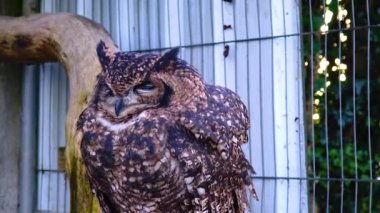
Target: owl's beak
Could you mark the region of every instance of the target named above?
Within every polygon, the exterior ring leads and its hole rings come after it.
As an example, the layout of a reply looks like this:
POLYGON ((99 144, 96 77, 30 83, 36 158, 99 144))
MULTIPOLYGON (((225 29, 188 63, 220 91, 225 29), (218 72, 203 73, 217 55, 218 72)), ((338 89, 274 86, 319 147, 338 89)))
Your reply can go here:
POLYGON ((115 106, 115 112, 116 116, 119 116, 120 112, 123 107, 123 98, 119 97, 116 99, 115 106))

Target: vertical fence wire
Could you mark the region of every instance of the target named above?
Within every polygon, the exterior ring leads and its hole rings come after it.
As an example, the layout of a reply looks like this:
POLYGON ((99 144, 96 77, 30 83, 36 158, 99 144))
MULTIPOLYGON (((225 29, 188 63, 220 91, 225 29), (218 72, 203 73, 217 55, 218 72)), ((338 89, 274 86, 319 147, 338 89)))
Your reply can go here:
MULTIPOLYGON (((204 29, 203 22, 203 14, 202 1, 199 1, 198 3, 199 12, 200 26, 199 31, 200 35, 199 42, 202 43, 204 42, 203 34, 204 29)), ((204 72, 203 70, 205 62, 204 59, 204 47, 203 45, 200 49, 201 55, 200 53, 200 57, 201 61, 199 66, 202 71, 203 76, 204 76, 204 72)))
MULTIPOLYGON (((41 185, 42 180, 42 176, 40 172, 38 170, 39 170, 43 168, 42 165, 43 159, 44 161, 43 154, 42 145, 39 139, 38 142, 38 169, 37 168, 38 175, 38 198, 41 198, 42 196, 42 183, 41 185)), ((45 106, 41 103, 42 101, 40 98, 39 103, 39 110, 43 110, 43 106, 45 106)), ((38 201, 37 209, 40 209, 41 207, 40 201, 38 199, 37 203, 38 201)), ((40 77, 41 75, 42 77, 43 67, 44 66, 40 66, 40 77)), ((38 135, 40 136, 42 133, 41 128, 38 128, 38 135)), ((40 78, 40 86, 41 84, 41 77, 40 78)), ((39 92, 40 94, 40 91, 39 92)))
MULTIPOLYGON (((324 121, 325 129, 324 127, 325 133, 325 141, 326 159, 326 176, 328 180, 330 177, 330 170, 329 161, 330 163, 329 156, 329 140, 328 131, 329 133, 328 124, 328 95, 327 78, 327 74, 325 74, 324 79, 324 84, 325 82, 324 88, 326 92, 325 94, 324 101, 325 111, 324 115, 325 123, 324 121)), ((326 212, 329 212, 330 194, 330 183, 331 182, 327 181, 326 192, 326 212)), ((328 40, 328 35, 327 33, 324 37, 324 57, 327 58, 328 46, 327 44, 328 40)), ((323 0, 323 7, 325 11, 326 9, 326 0, 323 0)))
MULTIPOLYGON (((354 122, 353 128, 354 150, 355 172, 355 179, 357 180, 358 178, 358 172, 357 143, 357 134, 356 107, 356 56, 355 58, 356 50, 356 32, 355 29, 352 33, 352 68, 353 78, 352 82, 353 86, 352 88, 353 104, 353 108, 352 112, 353 116, 353 124, 354 122)), ((355 181, 355 188, 354 213, 358 212, 358 182, 359 181, 355 181)), ((353 28, 356 28, 356 25, 354 0, 352 0, 351 5, 352 20, 352 24, 353 28)))
MULTIPOLYGON (((258 31, 257 37, 261 37, 260 16, 259 12, 260 4, 258 0, 256 2, 257 26, 258 25, 257 29, 258 31)), ((259 63, 258 68, 259 70, 262 66, 262 58, 260 52, 261 54, 262 48, 262 44, 260 41, 258 44, 258 48, 259 56, 258 63, 259 63)), ((263 129, 260 129, 260 133, 261 153, 265 153, 264 150, 264 133, 263 129)), ((262 198, 261 197, 262 202, 266 201, 267 199, 265 195, 266 188, 265 181, 262 182, 261 192, 262 198)), ((261 157, 261 161, 262 175, 265 176, 265 161, 264 154, 262 154, 261 157)), ((258 71, 259 83, 259 88, 261 94, 262 84, 262 73, 258 71)), ((259 111, 261 112, 263 111, 263 107, 262 102, 263 102, 263 98, 260 94, 259 99, 260 104, 259 107, 260 107, 259 111)), ((260 125, 261 126, 263 126, 263 121, 262 114, 259 119, 260 125)), ((264 209, 263 205, 260 205, 260 211, 263 213, 264 209)), ((274 195, 272 199, 276 199, 274 195)))
MULTIPOLYGON (((367 110, 368 114, 367 113, 368 121, 367 119, 368 125, 368 144, 369 164, 369 174, 371 181, 373 178, 372 164, 372 160, 371 129, 371 96, 370 98, 371 91, 370 86, 371 86, 370 82, 371 78, 370 73, 371 75, 370 69, 371 45, 370 40, 371 42, 371 26, 369 4, 368 0, 366 0, 366 13, 368 30, 367 33, 367 106, 368 106, 367 110)), ((370 188, 369 205, 369 209, 371 213, 372 211, 372 202, 373 184, 374 183, 370 182, 370 188)))
MULTIPOLYGON (((289 120, 288 111, 289 111, 288 106, 288 99, 287 94, 288 96, 288 80, 287 82, 288 76, 288 69, 287 62, 288 58, 287 51, 287 37, 283 37, 284 43, 284 50, 283 54, 285 55, 284 62, 285 70, 284 68, 285 76, 285 98, 284 96, 285 102, 285 107, 286 119, 287 121, 289 120)), ((287 179, 286 182, 287 186, 286 201, 286 212, 291 212, 289 208, 291 207, 289 206, 291 193, 292 193, 290 189, 290 179, 287 179)), ((283 29, 283 35, 287 35, 286 20, 285 2, 282 0, 282 15, 283 23, 282 21, 283 29)), ((289 145, 289 132, 288 121, 287 123, 286 121, 285 133, 286 137, 286 141, 285 143, 289 145)), ((286 164, 287 168, 290 168, 289 155, 289 147, 287 147, 286 152, 286 164)), ((290 171, 288 170, 286 171, 287 175, 285 176, 290 177, 290 171)))
MULTIPOLYGON (((48 161, 46 170, 47 169, 51 169, 52 167, 52 156, 51 158, 52 152, 52 148, 51 144, 52 140, 51 139, 51 135, 49 134, 50 137, 49 137, 47 141, 48 143, 48 161)), ((51 172, 47 170, 48 180, 47 198, 48 196, 47 203, 47 208, 51 210, 50 205, 51 198, 50 194, 51 184, 51 172)), ((53 121, 51 115, 51 109, 49 109, 48 116, 46 121, 48 124, 47 128, 49 128, 50 125, 51 127, 51 122, 53 121)), ((51 81, 52 83, 52 75, 48 76, 50 77, 48 81, 51 84, 48 86, 52 86, 51 81)), ((51 70, 51 64, 49 63, 44 66, 47 66, 49 71, 51 70)), ((52 99, 52 92, 49 92, 49 98, 52 99)), ((43 132, 47 132, 51 129, 47 129, 43 132)))
MULTIPOLYGON (((310 35, 310 65, 309 63, 310 71, 310 98, 313 102, 314 100, 314 34, 312 33, 310 35)), ((315 149, 315 128, 313 120, 314 107, 314 103, 310 103, 310 110, 312 115, 311 122, 311 134, 312 158, 311 162, 312 166, 312 175, 313 179, 316 179, 316 170, 315 149)), ((309 28, 310 32, 314 31, 313 18, 312 14, 313 14, 311 1, 308 2, 309 8, 309 23, 310 27, 309 28)), ((312 207, 311 208, 312 212, 315 212, 315 197, 316 183, 314 180, 312 183, 312 198, 311 203, 312 207)))
MULTIPOLYGON (((342 92, 342 81, 338 81, 339 92, 338 90, 339 96, 339 132, 340 152, 340 157, 341 175, 341 179, 344 180, 345 175, 344 174, 344 154, 343 133, 343 128, 342 107, 342 97, 343 99, 342 92)), ((340 212, 343 212, 344 200, 344 182, 345 181, 341 181, 340 186, 341 184, 340 199, 340 212)), ((342 62, 342 43, 340 38, 338 41, 338 60, 342 62)), ((338 21, 338 31, 340 34, 341 30, 341 23, 342 22, 338 21)), ((339 77, 343 74, 343 70, 339 69, 339 77)), ((338 9, 339 12, 339 0, 336 0, 338 9)))
MULTIPOLYGON (((247 6, 243 9, 246 11, 244 11, 246 15, 245 16, 245 20, 244 18, 246 32, 244 36, 247 38, 249 37, 248 20, 248 14, 247 16, 248 11, 247 0, 245 0, 244 4, 247 6)), ((246 60, 247 74, 247 80, 246 78, 247 87, 249 88, 249 84, 248 85, 250 78, 250 74, 248 70, 250 69, 250 65, 249 60, 246 60)), ((249 94, 249 89, 248 88, 247 107, 248 111, 251 112, 251 98, 249 94)), ((246 49, 247 55, 247 59, 250 52, 249 43, 247 43, 246 49)), ((248 151, 249 159, 252 159, 252 153, 248 151)), ((250 138, 251 136, 251 132, 249 130, 248 134, 250 138)))
MULTIPOLYGON (((306 94, 305 89, 306 80, 304 80, 307 72, 308 71, 299 73, 298 77, 303 79, 302 83, 299 83, 297 88, 299 93, 299 97, 303 97, 299 99, 297 104, 299 108, 298 117, 298 130, 300 133, 298 136, 299 146, 299 150, 307 150, 307 143, 305 140, 305 133, 306 127, 304 126, 306 122, 305 121, 305 103, 306 105, 305 98, 306 94)), ((307 174, 307 170, 308 170, 307 166, 303 167, 299 166, 299 173, 301 177, 299 182, 300 186, 300 194, 299 198, 300 202, 299 205, 299 209, 305 208, 304 202, 307 202, 306 207, 307 205, 307 210, 304 210, 310 212, 309 201, 308 187, 307 174), (306 193, 303 193, 302 190, 306 190, 306 193)), ((307 165, 307 153, 304 153, 300 155, 299 161, 299 165, 307 165)), ((302 18, 303 16, 302 4, 299 1, 299 14, 302 18)), ((302 32, 303 23, 301 21, 297 24, 297 28, 302 32)), ((306 61, 304 63, 302 60, 303 53, 300 50, 301 70, 303 71, 302 67, 306 61)), ((301 41, 299 42, 300 48, 301 49, 305 48, 301 41)), ((302 36, 300 36, 300 40, 302 41, 302 36)), ((308 5, 305 6, 308 8, 308 5)), ((310 20, 305 20, 308 21, 310 20)))

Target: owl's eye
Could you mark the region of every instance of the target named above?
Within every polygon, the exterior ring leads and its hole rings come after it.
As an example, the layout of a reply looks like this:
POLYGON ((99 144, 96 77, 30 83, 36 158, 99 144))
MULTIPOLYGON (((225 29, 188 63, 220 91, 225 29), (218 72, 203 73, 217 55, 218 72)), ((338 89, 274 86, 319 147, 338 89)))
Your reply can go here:
POLYGON ((156 89, 156 87, 150 82, 145 82, 141 84, 136 86, 135 89, 136 92, 140 94, 149 93, 156 89))

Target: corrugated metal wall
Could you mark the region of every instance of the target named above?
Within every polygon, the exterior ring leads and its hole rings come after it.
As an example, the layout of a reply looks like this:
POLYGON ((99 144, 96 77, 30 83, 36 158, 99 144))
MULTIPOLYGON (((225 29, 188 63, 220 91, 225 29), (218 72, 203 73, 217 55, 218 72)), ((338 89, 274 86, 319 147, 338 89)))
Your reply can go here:
POLYGON ((40 66, 39 87, 39 109, 38 154, 38 184, 37 189, 38 193, 37 198, 37 209, 56 212, 67 212, 69 208, 69 187, 65 177, 62 163, 58 161, 62 157, 65 145, 65 116, 67 111, 68 95, 68 83, 63 69, 57 64, 48 63, 40 66))
MULTIPOLYGON (((275 0, 269 1, 247 0, 237 0, 232 2, 217 0, 162 0, 158 1, 138 0, 93 1, 87 0, 71 1, 43 0, 41 12, 57 12, 68 11, 82 15, 101 23, 110 33, 122 50, 129 51, 137 50, 158 52, 173 46, 182 46, 180 57, 194 65, 209 83, 225 86, 237 92, 249 108, 251 123, 250 142, 244 149, 246 155, 252 162, 257 172, 254 179, 260 198, 260 202, 251 201, 253 210, 264 212, 284 211, 293 212, 307 212, 306 174, 303 106, 303 80, 301 71, 300 22, 300 4, 293 0, 275 0)), ((59 172, 58 160, 60 148, 64 146, 64 115, 66 111, 67 89, 67 80, 56 64, 47 64, 42 66, 40 78, 40 120, 38 209, 43 210, 66 212, 69 204, 68 189, 63 174, 59 172)))

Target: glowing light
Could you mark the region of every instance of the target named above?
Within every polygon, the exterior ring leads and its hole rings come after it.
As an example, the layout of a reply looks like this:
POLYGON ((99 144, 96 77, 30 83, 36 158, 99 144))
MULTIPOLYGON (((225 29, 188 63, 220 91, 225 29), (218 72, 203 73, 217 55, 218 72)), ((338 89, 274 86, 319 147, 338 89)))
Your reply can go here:
POLYGON ((323 92, 319 91, 318 91, 314 94, 317 96, 323 96, 323 92))
POLYGON ((332 72, 333 70, 334 72, 338 70, 337 66, 333 66, 332 68, 332 72))
POLYGON ((318 113, 314 113, 312 117, 314 121, 315 120, 319 120, 320 119, 320 115, 318 113))
POLYGON ((323 35, 324 34, 329 30, 329 29, 328 25, 324 24, 320 27, 320 30, 323 35))
POLYGON ((340 70, 344 70, 342 71, 347 70, 347 65, 343 63, 342 63, 338 65, 338 69, 340 70))
POLYGON ((319 99, 315 99, 314 102, 315 105, 319 105, 320 101, 319 99))
POLYGON ((340 34, 340 41, 343 42, 347 41, 347 37, 342 31, 340 34))
POLYGON ((319 65, 321 70, 322 69, 324 72, 326 70, 329 64, 329 61, 324 57, 323 57, 320 62, 319 65))
POLYGON ((322 74, 323 74, 324 70, 320 68, 318 68, 317 73, 322 74))
POLYGON ((340 74, 339 79, 339 80, 343 82, 346 81, 346 75, 344 74, 340 74))
POLYGON ((336 58, 334 61, 336 65, 339 65, 341 62, 339 58, 336 58))
POLYGON ((329 81, 326 82, 326 87, 329 87, 331 84, 331 82, 329 81))
POLYGON ((351 21, 348 17, 345 21, 346 24, 351 24, 351 21))
POLYGON ((324 15, 324 20, 325 24, 327 24, 331 22, 333 16, 333 12, 331 11, 327 8, 324 15))
POLYGON ((306 60, 304 64, 306 66, 308 66, 308 62, 306 60))
POLYGON ((326 5, 329 5, 332 1, 333 0, 326 0, 326 5))
POLYGON ((338 13, 337 18, 340 22, 341 21, 348 15, 348 11, 341 6, 338 7, 338 13))

